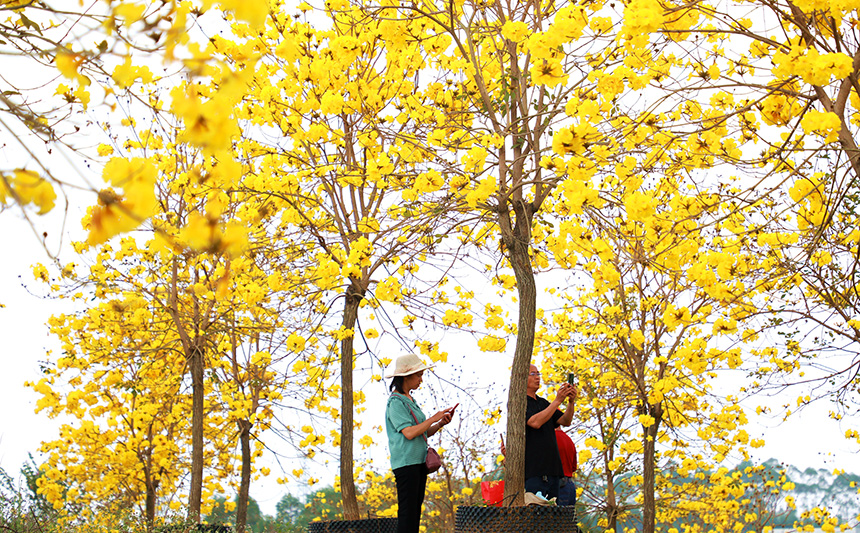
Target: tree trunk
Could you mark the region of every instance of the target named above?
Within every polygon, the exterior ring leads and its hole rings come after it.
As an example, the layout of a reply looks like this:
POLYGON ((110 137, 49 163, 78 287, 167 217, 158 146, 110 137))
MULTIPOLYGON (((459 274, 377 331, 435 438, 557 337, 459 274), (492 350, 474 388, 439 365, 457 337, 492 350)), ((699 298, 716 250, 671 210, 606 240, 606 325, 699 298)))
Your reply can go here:
POLYGON ((150 422, 147 432, 147 440, 151 443, 143 458, 145 493, 145 517, 146 531, 151 532, 154 528, 154 524, 156 501, 156 494, 157 484, 154 480, 153 469, 153 448, 151 444, 153 441, 153 426, 150 422))
MULTIPOLYGON (((181 313, 178 295, 179 281, 178 273, 179 265, 179 257, 175 256, 172 261, 169 305, 167 309, 171 316, 179 336, 191 377, 192 383, 191 477, 190 482, 187 521, 199 524, 201 517, 202 489, 204 462, 204 369, 204 338, 201 332, 201 324, 202 318, 197 297, 193 298, 193 314, 190 322, 194 329, 194 335, 190 335, 181 313)), ((199 282, 199 272, 195 269, 193 273, 193 280, 195 284, 199 282)))
POLYGON ((156 495, 158 483, 153 481, 151 465, 152 462, 151 451, 147 461, 148 463, 145 473, 145 487, 146 491, 145 514, 146 529, 149 533, 154 529, 156 505, 156 495))
MULTIPOLYGON (((353 437, 354 417, 353 379, 354 339, 354 334, 343 337, 341 344, 341 393, 342 397, 341 414, 340 467, 340 483, 344 520, 356 520, 360 519, 354 479, 353 437)), ((343 320, 343 330, 354 330, 357 321, 359 305, 363 297, 363 290, 353 283, 346 290, 343 320)))
POLYGON ((511 375, 508 402, 505 489, 505 502, 513 501, 512 505, 524 505, 524 468, 525 452, 527 380, 533 352, 536 317, 536 285, 529 252, 531 213, 517 213, 517 223, 512 236, 504 240, 516 278, 519 303, 518 330, 511 375))
POLYGON ((249 492, 251 476, 251 463, 250 434, 252 425, 250 421, 246 420, 238 420, 241 455, 241 475, 237 503, 235 529, 236 533, 244 533, 247 520, 247 514, 249 498, 249 492))
POLYGON ((606 513, 607 521, 606 531, 610 531, 617 532, 618 505, 614 485, 614 475, 610 473, 607 476, 606 513))
POLYGON ((643 428, 644 439, 643 446, 643 533, 654 533, 656 520, 655 478, 656 464, 656 441, 658 430, 662 417, 662 410, 659 405, 651 405, 650 414, 655 420, 654 424, 647 428, 643 428))
POLYGON ((195 523, 200 523, 202 494, 204 447, 203 435, 204 431, 203 421, 204 415, 204 354, 200 342, 200 337, 196 337, 189 356, 189 363, 192 380, 192 447, 191 478, 189 496, 188 521, 195 523))

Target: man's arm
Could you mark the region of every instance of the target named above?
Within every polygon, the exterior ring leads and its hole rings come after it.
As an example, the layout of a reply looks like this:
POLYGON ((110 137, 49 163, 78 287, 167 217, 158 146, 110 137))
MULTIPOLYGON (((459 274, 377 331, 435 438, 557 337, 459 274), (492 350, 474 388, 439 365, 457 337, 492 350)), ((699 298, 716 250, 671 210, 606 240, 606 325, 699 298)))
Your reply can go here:
MULTIPOLYGON (((558 409, 562 402, 557 397, 547 408, 531 416, 527 421, 527 425, 535 429, 538 429, 546 423, 558 409)), ((572 412, 571 414, 571 420, 572 418, 572 412)))
MULTIPOLYGON (((527 420, 527 426, 537 429, 547 422, 559 408, 566 398, 575 393, 575 387, 565 383, 560 388, 554 401, 545 409, 533 415, 527 420)), ((567 426, 571 424, 573 413, 572 406, 569 405, 567 410, 558 421, 558 424, 567 426), (561 422, 567 416, 566 423, 561 422)))
POLYGON ((568 402, 567 407, 562 416, 558 419, 557 424, 560 426, 569 426, 571 425, 574 412, 574 403, 572 397, 568 402))
POLYGON ((574 406, 576 398, 578 394, 577 388, 571 385, 567 395, 568 403, 567 407, 562 416, 558 419, 557 424, 561 426, 569 426, 571 425, 574 412, 574 406))

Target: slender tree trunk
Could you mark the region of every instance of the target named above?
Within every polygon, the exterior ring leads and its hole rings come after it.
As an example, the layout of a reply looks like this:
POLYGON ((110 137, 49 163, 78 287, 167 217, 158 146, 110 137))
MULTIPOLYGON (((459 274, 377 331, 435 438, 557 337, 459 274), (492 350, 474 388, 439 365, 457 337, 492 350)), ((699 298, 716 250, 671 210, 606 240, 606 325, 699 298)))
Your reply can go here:
MULTIPOLYGON (((172 276, 170 287, 170 296, 168 309, 180 338, 192 381, 192 427, 191 474, 187 518, 189 522, 200 524, 204 459, 203 429, 204 425, 204 340, 201 333, 201 314, 198 300, 194 298, 194 310, 191 322, 194 329, 194 336, 190 335, 179 309, 178 286, 179 257, 174 257, 171 268, 172 276)), ((192 275, 195 284, 199 282, 199 272, 195 270, 192 275)))
MULTIPOLYGON (((609 466, 614 458, 615 440, 613 437, 602 454, 603 464, 605 470, 606 480, 606 503, 604 510, 606 515, 607 523, 606 531, 617 532, 617 520, 619 512, 616 492, 614 483, 615 479, 615 475, 613 470, 609 466)), ((604 421, 603 414, 601 411, 597 411, 597 416, 599 424, 601 428, 601 434, 605 444, 607 441, 607 426, 611 427, 608 421, 604 421)), ((584 384, 590 397, 594 395, 588 385, 584 384)))
POLYGON ((152 459, 151 454, 148 458, 148 465, 145 472, 145 487, 146 491, 145 514, 146 530, 149 532, 153 531, 155 518, 156 504, 156 495, 158 483, 153 481, 152 468, 152 459))
POLYGON ((610 473, 607 477, 606 513, 607 521, 607 526, 606 530, 617 532, 618 505, 616 499, 614 483, 614 475, 610 473))
MULTIPOLYGON (((443 522, 446 527, 445 531, 453 531, 455 523, 455 515, 453 507, 456 500, 454 485, 452 478, 451 471, 443 465, 442 470, 445 477, 447 494, 447 501, 443 501, 443 505, 442 508, 444 509, 443 522)), ((472 501, 466 501, 464 505, 470 505, 472 501)), ((464 479, 470 479, 467 475, 464 479)))
POLYGON ((202 494, 204 446, 203 434, 204 402, 204 354, 200 342, 200 337, 195 337, 189 358, 190 369, 192 380, 192 448, 191 479, 189 497, 188 520, 194 523, 200 523, 202 494))
POLYGON ((252 425, 250 421, 246 420, 238 420, 241 455, 241 473, 236 514, 236 533, 244 533, 247 521, 247 514, 249 499, 249 492, 251 476, 251 463, 250 434, 252 425))
MULTIPOLYGON (((154 530, 154 524, 156 500, 156 489, 157 483, 153 483, 153 450, 151 446, 145 456, 144 464, 145 504, 145 521, 147 533, 154 530)), ((147 435, 147 439, 151 444, 153 441, 153 428, 151 422, 148 427, 147 435)))
MULTIPOLYGON (((354 334, 343 337, 341 344, 341 393, 342 397, 341 414, 340 467, 340 483, 344 520, 356 520, 360 519, 354 479, 353 435, 354 419, 353 377, 354 345, 354 334)), ((346 292, 343 320, 343 329, 354 331, 357 320, 359 305, 363 297, 363 290, 351 283, 346 292)))
POLYGON ((512 366, 508 402, 505 487, 505 502, 513 502, 512 505, 524 505, 524 478, 527 382, 529 369, 533 354, 536 316, 536 288, 534 274, 529 254, 531 214, 524 211, 528 208, 520 202, 522 211, 517 213, 517 221, 511 236, 503 239, 508 251, 508 256, 516 277, 519 302, 518 331, 512 366))
POLYGON ((654 424, 647 428, 643 428, 644 439, 643 446, 643 533, 654 533, 655 529, 656 519, 655 480, 656 462, 656 441, 658 430, 661 420, 662 411, 659 405, 651 405, 651 415, 655 420, 654 424))

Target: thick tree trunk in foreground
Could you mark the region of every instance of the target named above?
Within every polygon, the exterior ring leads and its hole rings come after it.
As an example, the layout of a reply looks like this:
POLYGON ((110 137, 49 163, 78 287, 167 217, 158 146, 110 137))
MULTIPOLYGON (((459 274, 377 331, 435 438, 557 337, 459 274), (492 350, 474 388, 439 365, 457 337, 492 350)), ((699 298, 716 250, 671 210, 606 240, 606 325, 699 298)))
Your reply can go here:
MULTIPOLYGON (((354 334, 341 339, 341 393, 342 397, 341 414, 340 467, 340 482, 344 520, 356 520, 360 518, 355 486, 354 475, 353 438, 354 414, 353 381, 354 334)), ((363 297, 363 291, 353 284, 348 287, 346 294, 343 321, 343 330, 354 330, 357 320, 359 305, 363 297)))
POLYGON ((247 514, 249 499, 249 492, 251 476, 251 457, 250 442, 251 422, 247 420, 238 420, 241 455, 241 473, 236 514, 236 533, 244 533, 247 520, 247 514))
POLYGON ((508 400, 505 488, 505 504, 524 505, 524 475, 527 383, 529 368, 533 355, 536 316, 536 289, 534 273, 529 255, 529 249, 531 218, 530 214, 518 213, 517 222, 512 238, 504 240, 516 278, 519 302, 518 332, 511 372, 511 376, 508 400))

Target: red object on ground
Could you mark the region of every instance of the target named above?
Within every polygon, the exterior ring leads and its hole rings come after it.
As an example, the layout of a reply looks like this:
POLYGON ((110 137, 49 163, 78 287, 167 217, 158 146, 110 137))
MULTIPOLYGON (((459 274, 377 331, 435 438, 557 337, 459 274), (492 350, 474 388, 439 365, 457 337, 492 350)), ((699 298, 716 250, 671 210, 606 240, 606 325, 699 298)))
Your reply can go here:
POLYGON ((481 481, 481 494, 484 501, 489 505, 501 507, 504 494, 504 480, 498 480, 494 481, 481 481))

